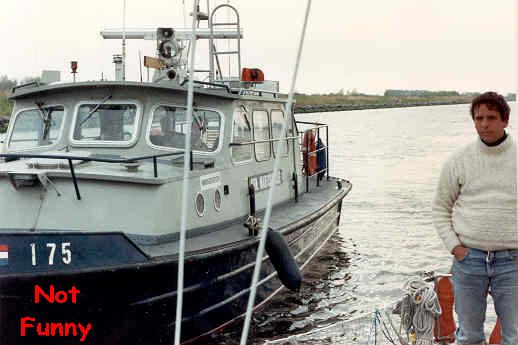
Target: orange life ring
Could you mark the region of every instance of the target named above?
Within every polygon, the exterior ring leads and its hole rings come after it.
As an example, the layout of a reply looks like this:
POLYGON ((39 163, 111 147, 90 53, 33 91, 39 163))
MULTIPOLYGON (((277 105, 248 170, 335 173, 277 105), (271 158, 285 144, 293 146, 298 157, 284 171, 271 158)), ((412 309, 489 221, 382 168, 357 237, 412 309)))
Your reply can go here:
POLYGON ((442 313, 439 319, 439 325, 437 319, 435 320, 434 334, 436 342, 451 343, 455 342, 455 332, 456 326, 453 314, 454 294, 452 283, 448 277, 443 277, 438 279, 436 287, 439 301, 442 311, 442 313))
POLYGON ((244 68, 243 67, 242 72, 241 80, 245 82, 263 82, 264 80, 264 75, 263 71, 257 68, 244 68))
POLYGON ((313 175, 317 170, 317 156, 315 151, 316 147, 315 138, 313 130, 309 130, 304 133, 302 144, 303 164, 306 175, 313 175), (308 166, 310 167, 306 167, 306 163, 308 166), (307 156, 309 152, 309 157, 307 156))

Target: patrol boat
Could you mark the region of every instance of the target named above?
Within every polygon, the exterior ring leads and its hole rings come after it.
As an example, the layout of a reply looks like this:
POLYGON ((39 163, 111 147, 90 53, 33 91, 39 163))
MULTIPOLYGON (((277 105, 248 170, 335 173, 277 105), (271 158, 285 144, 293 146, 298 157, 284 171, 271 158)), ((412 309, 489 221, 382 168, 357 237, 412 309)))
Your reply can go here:
POLYGON ((261 307, 285 285, 295 290, 301 285, 298 274, 338 228, 343 200, 352 187, 348 181, 329 176, 328 128, 325 124, 296 121, 292 112, 284 112, 287 100, 278 91, 278 82, 265 80, 262 70, 241 68, 240 40, 243 36, 237 9, 227 4, 197 15, 198 22, 208 22, 196 31, 197 40, 208 40, 208 68, 194 70, 201 77, 195 80, 193 122, 187 123, 187 79, 197 77, 188 75, 186 67, 191 33, 189 29, 159 28, 152 30, 104 30, 101 35, 106 39, 149 39, 157 42, 157 57, 146 58, 145 67, 156 69, 151 82, 124 81, 124 59, 115 55, 116 81, 30 83, 14 87, 11 97, 15 105, 1 153, 0 174, 0 344, 69 343, 71 334, 61 334, 57 323, 92 324, 87 340, 93 344, 159 344, 172 342, 174 331, 183 168, 186 130, 192 128, 191 145, 183 301, 182 341, 186 343, 199 340, 242 318, 245 313, 258 242, 262 211, 266 208, 268 188, 276 184, 267 245, 256 297, 256 308, 261 307), (237 61, 236 73, 224 70, 223 56, 237 61), (230 51, 217 48, 222 40, 230 40, 234 46, 230 51), (273 160, 280 155, 280 171, 273 177, 273 160), (286 137, 279 137, 285 116, 289 123, 286 137), (233 20, 217 21, 221 12, 232 14, 233 20), (279 141, 283 143, 280 151, 273 145, 279 141))

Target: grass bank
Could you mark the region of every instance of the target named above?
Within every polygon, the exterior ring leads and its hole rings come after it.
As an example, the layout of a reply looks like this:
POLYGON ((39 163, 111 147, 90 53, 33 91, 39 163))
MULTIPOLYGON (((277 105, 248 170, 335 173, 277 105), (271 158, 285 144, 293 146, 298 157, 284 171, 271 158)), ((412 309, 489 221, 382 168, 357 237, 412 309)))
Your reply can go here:
POLYGON ((460 95, 454 96, 397 96, 359 95, 341 95, 337 94, 319 95, 314 95, 296 94, 295 113, 303 113, 353 110, 383 108, 421 106, 441 105, 446 104, 462 104, 471 103, 473 96, 464 96, 460 95))

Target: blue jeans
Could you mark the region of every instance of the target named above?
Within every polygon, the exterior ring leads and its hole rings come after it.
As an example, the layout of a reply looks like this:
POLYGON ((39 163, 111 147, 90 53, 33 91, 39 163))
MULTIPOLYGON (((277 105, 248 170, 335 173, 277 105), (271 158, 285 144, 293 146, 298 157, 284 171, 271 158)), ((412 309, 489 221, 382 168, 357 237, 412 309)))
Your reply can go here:
POLYGON ((485 344, 484 325, 487 302, 487 293, 490 288, 497 315, 500 319, 502 332, 502 345, 518 345, 518 249, 493 252, 487 252, 475 249, 469 248, 467 256, 459 261, 454 258, 452 273, 455 301, 455 310, 457 314, 459 326, 456 332, 457 345, 480 345, 485 344))

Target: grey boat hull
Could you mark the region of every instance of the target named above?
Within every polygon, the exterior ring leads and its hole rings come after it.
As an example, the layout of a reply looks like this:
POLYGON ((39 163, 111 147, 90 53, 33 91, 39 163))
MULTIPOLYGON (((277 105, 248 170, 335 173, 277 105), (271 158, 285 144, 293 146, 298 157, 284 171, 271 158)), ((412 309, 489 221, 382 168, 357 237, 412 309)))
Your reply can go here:
MULTIPOLYGON (((70 344, 73 336, 38 336, 35 329, 28 329, 24 337, 20 336, 21 318, 29 316, 37 320, 33 323, 60 322, 92 323, 92 328, 86 340, 91 343, 114 344, 169 344, 173 342, 176 298, 177 258, 173 256, 153 258, 144 262, 67 271, 60 271, 31 274, 7 274, 0 278, 0 344, 70 344), (77 304, 65 303, 60 305, 34 304, 34 287, 37 283, 42 289, 53 285, 56 290, 69 290, 72 285, 81 290, 77 304)), ((185 265, 185 285, 183 301, 182 342, 205 342, 207 336, 242 318, 246 309, 258 238, 252 236, 249 240, 210 249, 200 253, 187 253, 185 265)), ((304 267, 337 229, 340 219, 342 200, 351 188, 348 184, 308 216, 279 228, 300 268, 304 267)), ((264 258, 256 300, 256 308, 262 306, 281 288, 281 284, 269 259, 264 258)))

